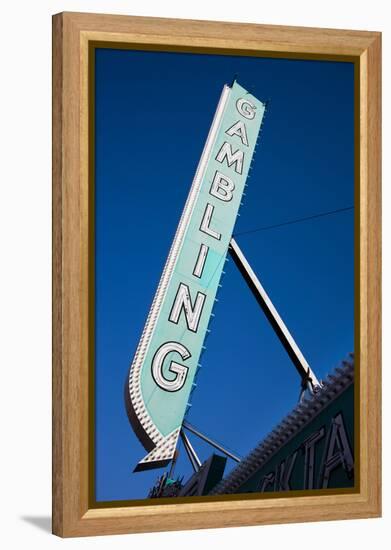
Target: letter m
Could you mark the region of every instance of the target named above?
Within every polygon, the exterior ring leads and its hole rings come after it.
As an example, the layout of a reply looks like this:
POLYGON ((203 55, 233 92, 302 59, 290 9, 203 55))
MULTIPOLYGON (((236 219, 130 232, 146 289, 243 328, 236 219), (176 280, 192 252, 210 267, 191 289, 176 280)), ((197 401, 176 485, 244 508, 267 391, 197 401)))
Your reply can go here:
POLYGON ((225 158, 227 160, 228 168, 235 164, 234 169, 238 174, 242 174, 243 166, 244 153, 238 149, 234 154, 231 147, 231 146, 228 142, 224 142, 217 155, 216 160, 222 164, 225 158))

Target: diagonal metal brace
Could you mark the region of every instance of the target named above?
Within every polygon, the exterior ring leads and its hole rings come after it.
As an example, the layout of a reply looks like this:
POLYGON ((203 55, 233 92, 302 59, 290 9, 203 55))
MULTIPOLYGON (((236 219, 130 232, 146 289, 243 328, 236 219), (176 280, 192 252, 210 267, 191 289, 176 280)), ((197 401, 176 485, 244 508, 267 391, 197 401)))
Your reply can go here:
POLYGON ((210 445, 223 453, 228 457, 237 462, 241 462, 241 458, 225 448, 225 447, 211 438, 207 436, 201 432, 196 428, 186 421, 184 420, 182 424, 183 427, 210 445))
POLYGON ((321 387, 321 384, 312 370, 274 306, 262 285, 246 259, 243 253, 235 240, 231 237, 229 248, 229 252, 231 256, 257 301, 296 368, 302 380, 303 385, 307 386, 314 391, 321 387))
POLYGON ((191 444, 187 436, 183 430, 181 430, 180 433, 181 438, 188 457, 191 464, 193 468, 194 472, 198 472, 200 470, 201 466, 201 462, 199 458, 191 444))

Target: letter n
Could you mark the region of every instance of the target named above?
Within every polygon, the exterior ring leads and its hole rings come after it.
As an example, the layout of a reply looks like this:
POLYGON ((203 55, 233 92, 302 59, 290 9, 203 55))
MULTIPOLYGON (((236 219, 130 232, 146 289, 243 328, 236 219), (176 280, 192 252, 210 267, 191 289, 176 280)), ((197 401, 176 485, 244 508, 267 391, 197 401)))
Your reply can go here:
POLYGON ((194 306, 192 304, 189 288, 186 284, 180 283, 169 317, 169 321, 177 324, 179 320, 183 308, 185 315, 185 317, 188 329, 194 332, 197 332, 200 318, 205 301, 206 295, 201 292, 197 292, 197 294, 194 306))

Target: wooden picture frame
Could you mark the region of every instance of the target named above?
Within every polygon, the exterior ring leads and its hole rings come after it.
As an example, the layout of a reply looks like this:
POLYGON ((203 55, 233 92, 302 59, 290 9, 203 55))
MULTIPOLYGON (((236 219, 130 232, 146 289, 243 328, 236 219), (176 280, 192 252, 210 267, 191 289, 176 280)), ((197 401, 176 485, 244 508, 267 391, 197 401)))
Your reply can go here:
POLYGON ((222 527, 357 518, 378 517, 381 513, 381 165, 381 33, 371 32, 275 26, 74 13, 61 13, 53 17, 53 533, 63 537, 222 527), (357 409, 359 428, 359 485, 356 491, 344 494, 286 496, 222 500, 217 497, 177 503, 110 507, 91 507, 90 491, 91 445, 89 419, 91 411, 90 374, 91 349, 89 343, 91 286, 89 276, 89 259, 91 252, 91 212, 89 206, 91 167, 89 163, 89 136, 91 121, 89 117, 89 77, 91 73, 91 45, 107 43, 143 49, 177 51, 201 51, 225 54, 316 59, 344 59, 355 63, 358 105, 359 135, 357 134, 356 169, 359 186, 358 208, 359 246, 357 250, 359 309, 358 345, 359 388, 357 409))

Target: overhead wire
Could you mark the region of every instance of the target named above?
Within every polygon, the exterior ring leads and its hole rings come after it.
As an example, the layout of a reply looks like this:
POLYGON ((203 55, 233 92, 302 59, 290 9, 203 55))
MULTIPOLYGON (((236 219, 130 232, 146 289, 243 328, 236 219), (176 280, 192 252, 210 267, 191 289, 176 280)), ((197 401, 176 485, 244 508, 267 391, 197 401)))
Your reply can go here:
POLYGON ((241 231, 233 234, 234 237, 272 229, 294 224, 318 218, 336 214, 348 211, 354 209, 354 206, 347 207, 319 213, 304 217, 299 218, 276 224, 265 226, 263 226, 245 231, 241 231))

